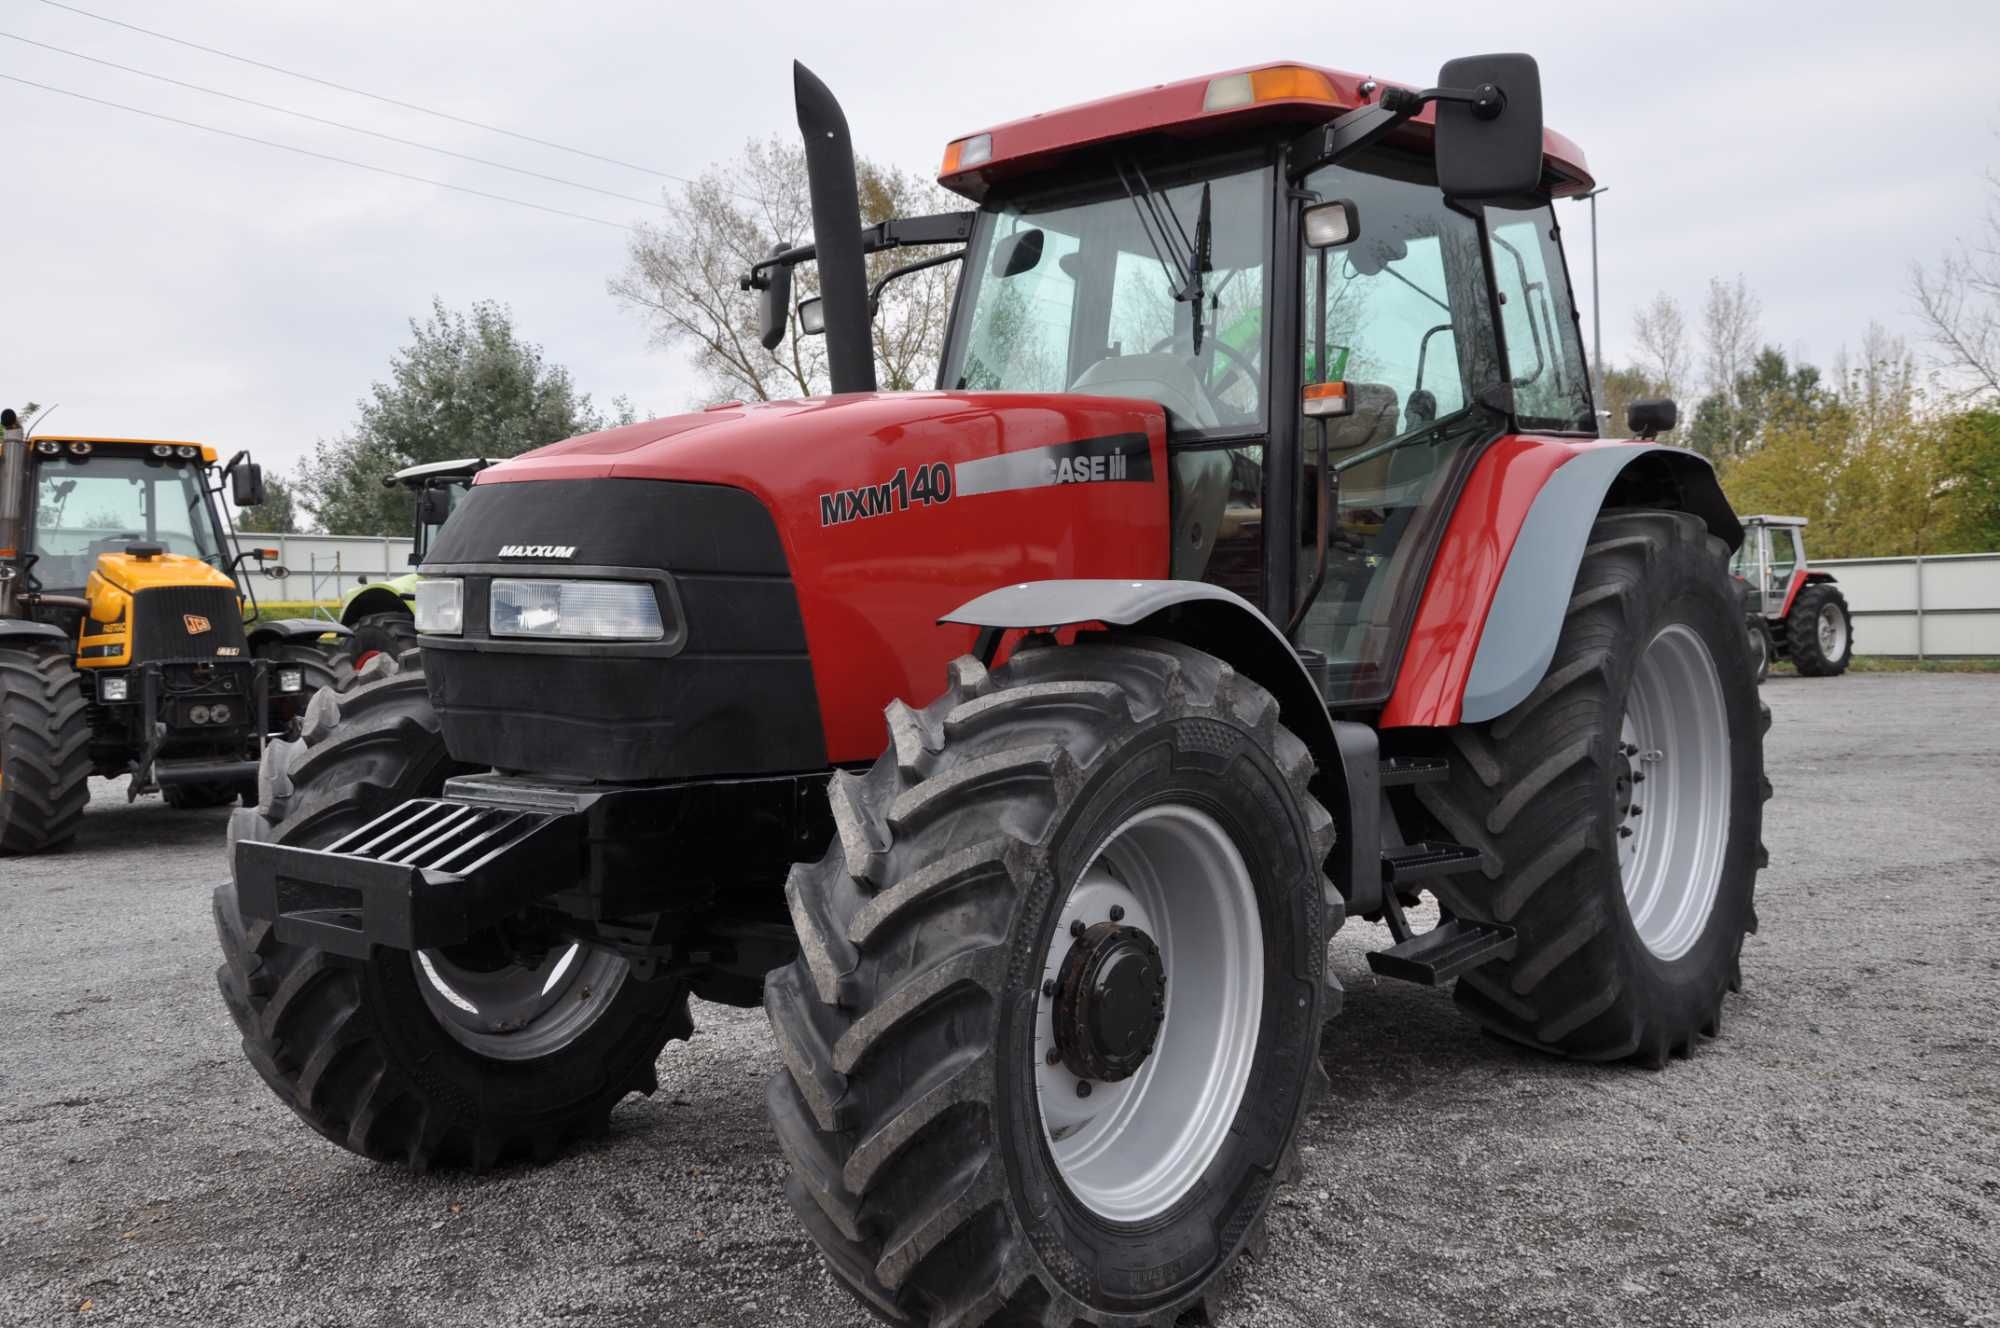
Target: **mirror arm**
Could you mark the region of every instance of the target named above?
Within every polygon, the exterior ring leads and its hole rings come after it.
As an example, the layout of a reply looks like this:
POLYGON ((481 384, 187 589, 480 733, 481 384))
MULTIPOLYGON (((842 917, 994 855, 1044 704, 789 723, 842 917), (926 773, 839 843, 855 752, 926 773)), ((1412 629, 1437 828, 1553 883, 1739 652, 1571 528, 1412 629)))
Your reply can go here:
POLYGON ((1386 91, 1382 103, 1356 108, 1295 138, 1287 150, 1290 176, 1297 178, 1337 161, 1377 140, 1406 122, 1415 111, 1392 109, 1386 91))
MULTIPOLYGON (((895 248, 960 243, 969 240, 976 213, 969 211, 956 212, 886 220, 861 231, 862 251, 865 255, 895 248)), ((781 250, 757 262, 737 281, 741 290, 763 290, 769 284, 764 272, 775 267, 788 267, 815 260, 817 253, 815 244, 807 243, 781 250)))
POLYGON ((919 271, 963 260, 967 251, 962 248, 951 252, 931 257, 900 266, 887 273, 874 284, 869 293, 869 310, 871 318, 879 313, 880 297, 886 286, 899 277, 919 271))

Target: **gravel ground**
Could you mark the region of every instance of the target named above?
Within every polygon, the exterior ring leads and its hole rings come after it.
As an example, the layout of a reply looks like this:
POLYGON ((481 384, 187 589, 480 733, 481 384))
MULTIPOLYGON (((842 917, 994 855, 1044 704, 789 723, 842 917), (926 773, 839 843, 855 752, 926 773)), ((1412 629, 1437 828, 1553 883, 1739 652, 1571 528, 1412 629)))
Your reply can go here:
MULTIPOLYGON (((1351 993, 1323 1048, 1337 1090, 1307 1127, 1305 1181, 1278 1201, 1266 1255, 1231 1272, 1225 1325, 2000 1323, 2000 1040, 2000 675, 1863 675, 1830 681, 1775 679, 1764 690, 1776 713, 1760 934, 1745 949, 1746 992, 1727 1005, 1724 1037, 1662 1073, 1558 1064, 1477 1034, 1439 993, 1371 981, 1363 957, 1379 930, 1355 924, 1337 940, 1335 962, 1351 993)), ((780 1158, 764 1124, 761 1081, 776 1060, 759 1014, 697 1006, 697 1040, 668 1049, 658 1096, 621 1105, 609 1136, 544 1170, 423 1179, 366 1164, 309 1134, 246 1066, 214 988, 208 893, 222 871, 222 813, 176 813, 103 784, 73 852, 0 866, 0 1321, 226 1324, 806 1324, 827 1328, 861 1321, 782 1206, 780 1158)))

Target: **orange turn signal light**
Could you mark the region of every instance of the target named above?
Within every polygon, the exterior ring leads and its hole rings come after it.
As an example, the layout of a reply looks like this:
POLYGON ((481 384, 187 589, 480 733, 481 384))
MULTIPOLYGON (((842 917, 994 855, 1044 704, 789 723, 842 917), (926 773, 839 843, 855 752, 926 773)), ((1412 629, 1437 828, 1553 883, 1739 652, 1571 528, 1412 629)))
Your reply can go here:
POLYGON ((1352 412, 1352 404, 1345 381, 1334 381, 1305 385, 1303 392, 1303 413, 1309 418, 1344 417, 1352 412))
POLYGON ((939 173, 941 177, 950 176, 990 161, 992 157, 992 139, 990 134, 980 134, 952 142, 947 146, 939 173))
POLYGON ((1210 112, 1234 109, 1272 101, 1303 100, 1338 105, 1340 100, 1330 78, 1322 71, 1304 66, 1280 65, 1212 79, 1205 90, 1203 109, 1210 112))

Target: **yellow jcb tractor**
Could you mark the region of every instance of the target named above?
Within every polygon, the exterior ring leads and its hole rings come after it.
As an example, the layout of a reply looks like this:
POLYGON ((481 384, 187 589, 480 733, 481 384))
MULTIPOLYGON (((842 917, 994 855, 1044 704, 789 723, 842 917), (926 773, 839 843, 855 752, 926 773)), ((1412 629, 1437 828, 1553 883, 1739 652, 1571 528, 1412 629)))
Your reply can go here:
POLYGON ((0 417, 0 854, 35 854, 71 840, 88 798, 87 777, 131 775, 129 797, 159 791, 175 807, 215 806, 253 791, 263 739, 292 729, 316 689, 342 682, 331 651, 346 629, 318 620, 255 621, 256 599, 243 563, 271 564, 275 549, 238 550, 222 495, 226 483, 237 507, 264 501, 262 470, 243 452, 221 467, 214 449, 191 441, 27 435, 12 410, 0 417))

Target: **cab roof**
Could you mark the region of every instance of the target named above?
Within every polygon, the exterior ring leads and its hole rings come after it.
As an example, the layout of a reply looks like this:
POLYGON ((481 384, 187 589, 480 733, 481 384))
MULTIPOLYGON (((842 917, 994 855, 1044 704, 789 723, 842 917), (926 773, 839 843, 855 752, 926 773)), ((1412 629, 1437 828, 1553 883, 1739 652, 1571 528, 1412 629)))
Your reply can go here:
MULTIPOLYGON (((995 182, 1047 168, 1061 156, 1080 149, 1149 133, 1192 140, 1272 123, 1302 131, 1373 100, 1391 80, 1293 62, 1271 62, 1142 89, 1020 119, 955 139, 947 147, 938 182, 977 202, 995 182)), ((1544 128, 1544 159, 1556 197, 1586 194, 1595 184, 1580 147, 1566 136, 1544 128)), ((1386 141, 1428 149, 1435 109, 1429 105, 1386 141)))
POLYGON ((67 446, 72 443, 86 443, 94 447, 102 445, 151 447, 157 445, 177 448, 190 446, 198 448, 204 461, 213 462, 218 459, 215 447, 190 440, 61 434, 37 432, 28 441, 33 444, 51 442, 67 446))

